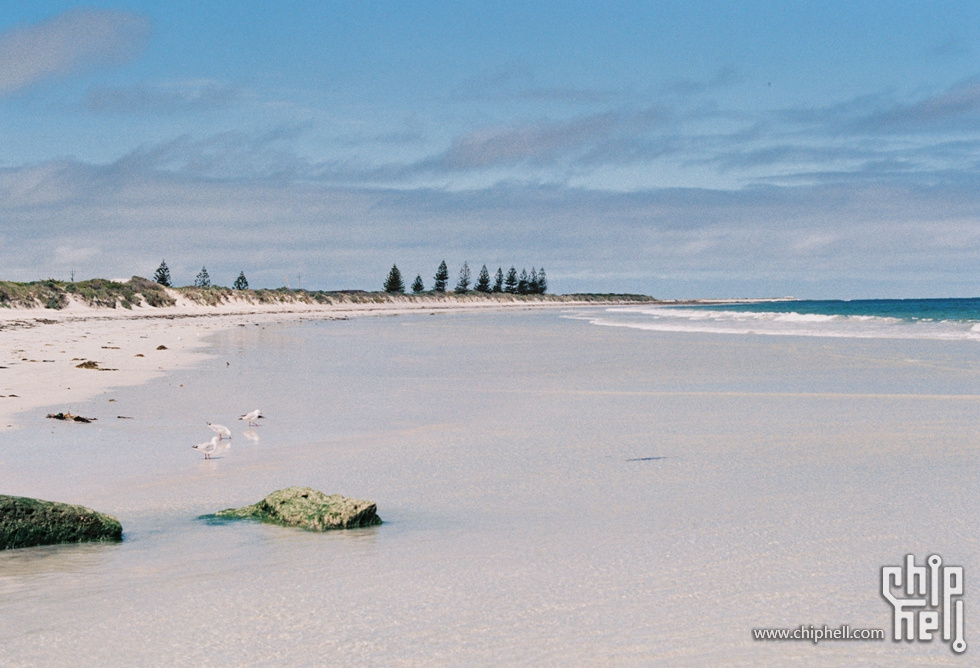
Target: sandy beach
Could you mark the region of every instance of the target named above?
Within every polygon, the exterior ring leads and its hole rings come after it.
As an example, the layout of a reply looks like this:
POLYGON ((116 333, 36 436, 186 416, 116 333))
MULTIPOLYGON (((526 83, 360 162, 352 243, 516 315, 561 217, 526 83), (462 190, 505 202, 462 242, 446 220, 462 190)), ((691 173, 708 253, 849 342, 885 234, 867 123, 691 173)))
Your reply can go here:
POLYGON ((72 299, 64 309, 24 308, 0 308, 0 429, 17 428, 15 414, 44 406, 57 406, 74 413, 73 406, 111 388, 132 386, 194 364, 206 348, 203 337, 230 328, 309 320, 330 320, 376 316, 394 316, 420 312, 433 313, 568 308, 577 302, 476 301, 449 297, 420 301, 406 298, 390 303, 357 303, 323 304, 299 302, 260 304, 244 301, 210 305, 195 303, 172 291, 177 303, 171 307, 105 308, 93 307, 72 299), (98 368, 78 368, 86 362, 95 362, 98 368))
MULTIPOLYGON (((590 324, 603 308, 559 308, 417 311, 390 318, 347 317, 351 313, 242 313, 218 317, 81 319, 4 331, 2 336, 34 337, 38 361, 52 350, 123 368, 141 352, 125 390, 91 384, 64 409, 100 418, 94 425, 63 424, 24 412, 2 438, 0 473, 5 493, 83 504, 117 516, 125 529, 119 545, 71 545, 0 552, 0 663, 13 666, 249 665, 447 666, 964 665, 944 642, 754 642, 751 629, 819 625, 888 630, 893 614, 879 593, 881 567, 935 554, 973 574, 980 566, 974 526, 980 519, 975 493, 979 367, 973 341, 868 340, 662 332, 590 324), (369 529, 320 535, 257 524, 209 525, 198 516, 247 504, 291 484, 375 501, 385 524, 369 529), (211 437, 209 419, 233 426, 231 449, 207 461, 189 446, 211 437), (258 406, 268 417, 251 430, 234 417, 258 406)), ((113 378, 113 372, 78 369, 63 359, 69 373, 113 378)), ((976 605, 970 589, 966 598, 969 641, 976 605)), ((20 362, 20 369, 58 368, 58 363, 20 362)), ((52 406, 48 393, 32 401, 52 406)))

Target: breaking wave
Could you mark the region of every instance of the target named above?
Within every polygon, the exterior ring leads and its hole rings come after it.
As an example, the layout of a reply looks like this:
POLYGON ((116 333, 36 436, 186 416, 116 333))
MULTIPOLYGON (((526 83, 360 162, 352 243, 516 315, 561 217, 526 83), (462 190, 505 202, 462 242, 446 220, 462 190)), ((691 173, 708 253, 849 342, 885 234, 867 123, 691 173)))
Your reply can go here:
MULTIPOLYGON (((969 313, 960 318, 929 318, 930 310, 916 310, 909 304, 905 313, 892 308, 884 310, 895 315, 883 315, 862 311, 851 302, 781 302, 775 310, 768 310, 772 303, 704 306, 668 306, 664 305, 608 308, 600 315, 585 313, 570 315, 566 317, 585 320, 597 326, 623 327, 662 332, 682 332, 743 335, 911 339, 980 341, 980 322, 969 313), (832 304, 846 304, 846 313, 814 312, 813 304, 820 304, 823 311, 833 311, 832 304)), ((866 311, 873 310, 870 300, 866 311)), ((949 300, 917 300, 923 302, 949 300)))

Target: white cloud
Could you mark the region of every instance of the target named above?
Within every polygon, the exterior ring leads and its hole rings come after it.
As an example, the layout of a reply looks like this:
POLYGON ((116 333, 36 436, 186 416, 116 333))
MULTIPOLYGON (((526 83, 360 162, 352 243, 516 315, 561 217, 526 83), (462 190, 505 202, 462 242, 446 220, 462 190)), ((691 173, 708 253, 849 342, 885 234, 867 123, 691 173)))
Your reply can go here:
POLYGON ((148 275, 165 256, 178 283, 189 283, 204 264, 217 283, 229 284, 241 269, 256 287, 277 287, 301 272, 305 288, 378 288, 393 262, 407 275, 429 278, 443 257, 457 270, 465 259, 473 267, 545 266, 554 286, 565 291, 630 291, 666 297, 717 296, 908 296, 930 285, 934 296, 974 294, 973 268, 980 264, 980 236, 976 231, 980 197, 976 182, 924 187, 865 184, 810 187, 775 187, 726 192, 694 189, 657 189, 625 193, 524 184, 457 191, 423 188, 339 187, 313 183, 241 178, 226 180, 149 169, 147 165, 128 162, 107 166, 61 163, 0 171, 0 220, 5 221, 0 256, 6 279, 66 278, 74 268, 77 277, 148 275))
POLYGON ((93 9, 74 9, 37 24, 12 29, 0 34, 0 94, 10 94, 24 89, 43 80, 65 76, 94 67, 124 62, 141 52, 148 38, 149 24, 145 18, 128 12, 93 9))

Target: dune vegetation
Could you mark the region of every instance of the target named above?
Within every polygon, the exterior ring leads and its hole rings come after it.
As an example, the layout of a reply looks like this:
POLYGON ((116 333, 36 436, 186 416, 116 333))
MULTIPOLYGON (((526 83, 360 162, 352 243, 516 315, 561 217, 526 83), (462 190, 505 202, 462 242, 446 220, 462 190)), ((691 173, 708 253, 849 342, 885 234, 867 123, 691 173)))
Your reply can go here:
POLYGON ((166 287, 146 278, 135 276, 124 282, 96 278, 77 282, 60 281, 52 279, 32 282, 0 281, 0 308, 23 308, 63 309, 73 302, 97 308, 161 308, 175 306, 180 298, 196 304, 215 306, 226 304, 283 304, 294 303, 317 304, 427 302, 621 302, 649 302, 658 301, 646 295, 577 293, 569 295, 489 293, 476 292, 458 293, 453 291, 404 294, 356 290, 324 291, 297 290, 288 288, 264 289, 236 289, 218 286, 166 287))

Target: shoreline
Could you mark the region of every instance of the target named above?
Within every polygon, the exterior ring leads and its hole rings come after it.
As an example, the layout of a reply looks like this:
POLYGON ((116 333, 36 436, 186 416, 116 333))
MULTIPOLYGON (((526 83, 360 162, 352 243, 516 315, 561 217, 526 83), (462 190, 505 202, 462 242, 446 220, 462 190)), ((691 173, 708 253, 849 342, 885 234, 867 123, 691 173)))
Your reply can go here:
POLYGON ((48 406, 57 406, 56 412, 75 412, 71 406, 117 388, 141 385, 165 374, 192 366, 207 354, 206 336, 238 326, 310 320, 338 320, 360 317, 396 316, 417 313, 459 313, 489 311, 532 310, 636 303, 625 300, 476 300, 445 297, 434 299, 395 299, 383 302, 345 302, 330 304, 299 302, 264 304, 238 302, 206 305, 183 299, 168 307, 137 307, 133 309, 94 307, 73 300, 63 309, 27 308, 5 308, 0 310, 0 432, 18 429, 23 421, 17 416, 48 406), (79 364, 95 362, 95 368, 78 368, 79 364))

